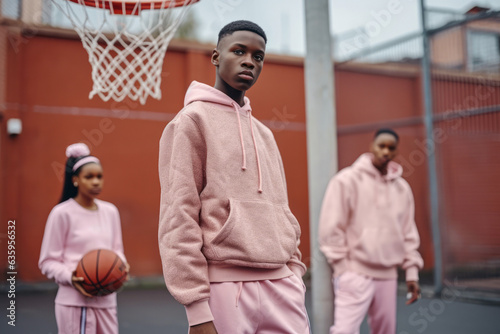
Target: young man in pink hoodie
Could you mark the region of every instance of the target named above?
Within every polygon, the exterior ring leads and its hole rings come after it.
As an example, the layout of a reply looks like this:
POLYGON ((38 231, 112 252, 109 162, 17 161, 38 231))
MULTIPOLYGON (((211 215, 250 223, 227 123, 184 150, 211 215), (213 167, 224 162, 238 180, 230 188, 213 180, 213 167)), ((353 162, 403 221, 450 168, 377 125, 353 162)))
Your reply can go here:
POLYGON ((191 84, 185 96, 184 107, 166 127, 160 140, 159 171, 161 190, 159 233, 159 246, 165 281, 170 292, 186 309, 190 333, 248 334, 252 333, 310 333, 305 305, 305 287, 301 278, 306 270, 299 251, 300 226, 289 208, 284 170, 280 154, 272 132, 253 116, 249 100, 244 94, 257 81, 265 59, 266 35, 258 25, 248 21, 236 21, 225 26, 219 33, 219 41, 210 59, 216 70, 215 87, 196 82, 191 84))
POLYGON ((401 266, 406 272, 406 279, 409 295, 408 304, 415 302, 419 297, 418 270, 423 267, 423 261, 417 250, 419 246, 419 237, 414 218, 414 202, 412 192, 408 184, 402 177, 402 167, 391 160, 396 156, 399 139, 398 135, 392 129, 380 129, 376 133, 369 152, 362 155, 352 165, 342 170, 330 180, 323 202, 320 218, 319 234, 320 248, 331 265, 333 270, 335 298, 335 310, 334 325, 330 330, 330 334, 352 334, 359 333, 360 325, 367 311, 372 334, 395 334, 396 327, 397 267, 401 266))

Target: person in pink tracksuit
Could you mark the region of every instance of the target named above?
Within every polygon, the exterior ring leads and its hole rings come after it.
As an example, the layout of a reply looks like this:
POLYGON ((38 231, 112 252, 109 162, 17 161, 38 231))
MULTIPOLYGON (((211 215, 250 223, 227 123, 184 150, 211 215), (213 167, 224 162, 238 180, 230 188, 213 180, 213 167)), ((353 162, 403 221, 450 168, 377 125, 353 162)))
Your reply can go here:
POLYGON ((166 127, 160 139, 159 160, 159 174, 161 186, 159 233, 159 246, 166 286, 170 292, 186 309, 190 334, 203 333, 235 334, 274 333, 301 334, 310 333, 305 303, 305 288, 302 277, 306 270, 298 248, 301 233, 299 223, 289 209, 283 163, 272 132, 252 115, 250 101, 244 94, 258 80, 265 58, 266 35, 258 25, 248 21, 235 21, 225 26, 219 33, 219 40, 211 59, 216 71, 215 87, 196 82, 191 84, 185 96, 184 107, 166 127))
POLYGON ((118 326, 116 305, 116 292, 105 296, 94 297, 85 292, 80 283, 84 277, 76 277, 75 272, 77 264, 83 255, 94 249, 110 249, 117 253, 126 264, 123 248, 120 218, 117 208, 112 204, 95 198, 101 193, 103 182, 103 170, 99 161, 96 157, 90 156, 88 147, 82 143, 77 143, 69 146, 66 151, 67 158, 65 177, 62 196, 59 204, 54 207, 50 213, 46 225, 42 243, 39 261, 39 267, 44 275, 55 280, 59 286, 55 301, 55 314, 59 334, 111 334, 118 333, 118 326))
POLYGON ((399 142, 399 136, 392 129, 380 129, 376 133, 369 153, 362 154, 353 165, 342 170, 333 177, 328 186, 324 198, 320 216, 319 237, 320 248, 333 269, 333 280, 335 296, 335 310, 334 325, 330 330, 330 334, 352 334, 359 333, 360 325, 367 311, 372 334, 395 334, 396 326, 397 267, 401 266, 406 272, 406 279, 409 297, 407 304, 415 302, 419 297, 418 271, 423 267, 423 260, 417 250, 419 246, 419 237, 414 218, 414 202, 412 192, 408 183, 401 177, 403 168, 392 160, 396 155, 399 142))

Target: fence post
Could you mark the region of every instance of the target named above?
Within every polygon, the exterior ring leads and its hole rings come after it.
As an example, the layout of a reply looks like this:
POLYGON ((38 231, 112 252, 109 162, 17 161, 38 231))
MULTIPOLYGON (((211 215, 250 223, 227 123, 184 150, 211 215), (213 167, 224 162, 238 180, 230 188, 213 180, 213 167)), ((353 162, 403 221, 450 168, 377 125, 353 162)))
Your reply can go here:
POLYGON ((427 20, 424 0, 420 0, 421 14, 423 50, 422 65, 422 86, 424 98, 425 117, 424 118, 427 142, 427 165, 429 178, 428 181, 429 190, 431 227, 432 231, 434 254, 434 290, 436 294, 440 294, 442 290, 442 285, 443 281, 442 274, 442 258, 441 241, 439 221, 438 185, 436 167, 436 161, 435 154, 436 150, 434 137, 433 110, 432 104, 431 77, 431 64, 430 53, 429 36, 427 28, 427 20))
POLYGON ((329 17, 329 9, 328 0, 304 0, 305 9, 306 43, 305 76, 307 143, 310 230, 312 286, 312 326, 316 334, 326 334, 333 323, 333 294, 331 282, 331 269, 319 249, 318 240, 318 228, 319 218, 322 201, 328 182, 337 169, 337 148, 333 66, 329 17))

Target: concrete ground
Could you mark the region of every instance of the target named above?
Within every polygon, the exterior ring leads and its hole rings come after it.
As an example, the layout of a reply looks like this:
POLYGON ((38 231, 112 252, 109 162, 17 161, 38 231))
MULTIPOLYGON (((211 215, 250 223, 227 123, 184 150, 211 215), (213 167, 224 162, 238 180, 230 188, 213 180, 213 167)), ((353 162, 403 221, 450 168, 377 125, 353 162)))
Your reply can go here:
MULTIPOLYGON (((488 305, 461 301, 459 292, 449 288, 441 298, 434 298, 424 297, 416 304, 409 306, 405 306, 403 292, 398 298, 398 327, 397 334, 411 334, 415 333, 434 334, 500 334, 500 305, 488 305)), ((183 307, 177 303, 163 287, 156 285, 148 288, 126 288, 118 294, 118 311, 121 334, 187 334, 187 323, 183 307)), ((35 291, 31 289, 20 289, 16 294, 16 316, 15 327, 8 325, 7 308, 8 304, 6 291, 2 291, 0 308, 4 314, 0 319, 0 333, 7 334, 53 334, 57 333, 54 315, 54 303, 55 291, 51 289, 42 289, 45 291, 35 291)), ((361 334, 368 334, 369 330, 365 320, 361 329, 361 334)), ((309 292, 306 296, 307 309, 311 312, 311 302, 309 292)))

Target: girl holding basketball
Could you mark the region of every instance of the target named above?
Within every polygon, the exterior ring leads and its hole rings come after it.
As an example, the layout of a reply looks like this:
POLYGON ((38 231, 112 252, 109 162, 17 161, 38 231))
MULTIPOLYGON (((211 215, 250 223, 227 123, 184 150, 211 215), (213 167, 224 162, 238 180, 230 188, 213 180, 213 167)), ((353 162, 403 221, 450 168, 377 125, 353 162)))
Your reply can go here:
MULTIPOLYGON (((108 249, 114 251, 126 263, 123 247, 120 218, 117 208, 113 204, 95 198, 102 192, 103 182, 103 169, 98 159, 90 154, 88 147, 82 143, 77 143, 69 146, 66 151, 67 158, 63 191, 59 204, 54 207, 49 215, 46 225, 40 253, 39 267, 44 275, 55 280, 59 287, 55 301, 55 313, 59 334, 72 333, 104 333, 108 334, 118 333, 116 293, 110 294, 105 296, 93 297, 84 290, 81 284, 83 277, 76 277, 75 272, 78 263, 84 254, 95 249, 108 249)), ((128 272, 129 267, 127 263, 125 271, 128 272)))

